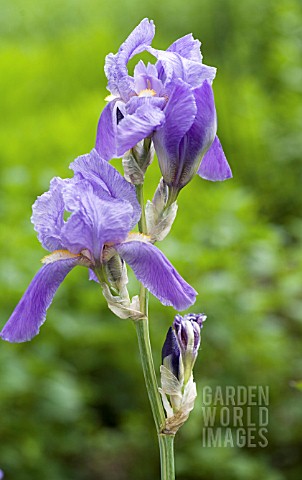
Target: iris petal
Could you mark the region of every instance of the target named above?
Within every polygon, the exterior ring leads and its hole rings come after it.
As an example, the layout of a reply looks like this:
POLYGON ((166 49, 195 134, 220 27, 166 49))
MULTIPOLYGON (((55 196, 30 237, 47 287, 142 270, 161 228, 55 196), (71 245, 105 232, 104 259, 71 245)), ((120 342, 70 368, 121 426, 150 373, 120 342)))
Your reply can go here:
POLYGON ((155 27, 153 22, 145 18, 140 23, 131 33, 126 40, 121 46, 117 54, 110 54, 106 56, 105 71, 108 81, 108 88, 111 93, 120 97, 126 101, 133 90, 133 79, 128 76, 127 65, 128 61, 135 55, 145 50, 147 46, 151 44, 155 33, 155 27))
POLYGON ((135 187, 125 180, 115 168, 104 160, 98 155, 97 151, 93 149, 89 154, 83 155, 77 158, 70 166, 74 173, 105 190, 111 198, 129 202, 133 208, 133 214, 132 221, 130 225, 130 229, 134 228, 141 216, 141 209, 136 196, 135 187))
POLYGON ((58 288, 66 276, 77 264, 80 260, 76 259, 61 260, 44 265, 35 276, 6 324, 0 333, 0 337, 5 340, 11 342, 22 342, 30 340, 39 333, 40 326, 44 323, 46 316, 46 312, 49 307, 58 288))
POLYGON ((216 136, 210 148, 203 158, 200 166, 198 171, 198 175, 207 180, 214 181, 222 181, 227 179, 232 178, 232 174, 231 169, 228 163, 223 150, 220 142, 217 136, 216 136))
POLYGON ((181 56, 190 60, 197 62, 202 62, 202 57, 200 49, 201 43, 200 41, 193 38, 192 34, 188 34, 178 39, 172 44, 170 46, 166 51, 177 53, 181 56))
POLYGON ((196 172, 200 163, 202 157, 210 147, 215 137, 217 126, 216 117, 216 113, 212 89, 209 83, 205 81, 202 86, 197 88, 193 91, 197 109, 197 113, 191 127, 182 140, 179 150, 178 174, 175 179, 175 185, 182 188, 192 179, 196 172))
POLYGON ((162 252, 156 247, 151 244, 140 241, 128 241, 114 247, 121 256, 130 266, 133 270, 138 280, 155 296, 160 300, 163 305, 173 306, 176 310, 183 310, 192 305, 195 301, 197 293, 179 274, 162 252))
POLYGON ((116 106, 117 100, 113 100, 106 105, 100 117, 98 124, 97 130, 96 145, 96 149, 101 156, 103 158, 108 161, 116 156, 116 134, 117 120, 116 116, 117 104, 116 106))
POLYGON ((117 154, 120 156, 133 147, 141 140, 151 135, 155 129, 161 126, 165 120, 165 114, 157 107, 150 108, 149 103, 145 103, 137 108, 135 112, 131 115, 126 115, 122 121, 119 124, 117 128, 117 154))
POLYGON ((213 81, 216 75, 216 68, 208 66, 199 62, 193 61, 187 58, 183 57, 178 53, 167 51, 158 50, 148 46, 147 50, 157 58, 161 68, 158 69, 160 73, 159 78, 167 83, 172 82, 175 77, 182 80, 192 87, 200 86, 204 80, 213 81))
POLYGON ((172 185, 179 171, 180 153, 180 142, 184 136, 191 127, 194 121, 197 111, 194 95, 190 87, 180 80, 176 82, 164 112, 166 119, 165 123, 162 128, 158 129, 154 135, 154 144, 163 178, 168 185, 172 185))
POLYGON ((133 220, 133 206, 127 201, 111 198, 108 200, 99 197, 95 192, 91 183, 85 180, 81 180, 80 182, 65 189, 64 190, 64 199, 66 209, 72 213, 62 229, 62 239, 66 248, 73 253, 79 253, 83 250, 88 249, 92 254, 95 260, 99 261, 104 243, 116 243, 124 240, 130 230, 133 220))
POLYGON ((50 251, 57 250, 63 248, 60 235, 64 222, 63 216, 64 214, 64 203, 62 195, 62 189, 70 180, 63 180, 57 177, 55 177, 51 182, 49 191, 38 197, 33 206, 33 212, 31 220, 34 225, 34 229, 37 231, 39 240, 44 248, 50 251))

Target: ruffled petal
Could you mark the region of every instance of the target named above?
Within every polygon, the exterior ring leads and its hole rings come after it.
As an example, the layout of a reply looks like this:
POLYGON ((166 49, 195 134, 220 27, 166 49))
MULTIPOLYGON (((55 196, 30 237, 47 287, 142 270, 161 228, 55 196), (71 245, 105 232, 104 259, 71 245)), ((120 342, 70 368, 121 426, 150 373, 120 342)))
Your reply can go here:
POLYGON ((90 251, 96 261, 99 262, 104 243, 116 243, 124 240, 130 230, 133 220, 133 206, 127 201, 115 199, 106 200, 98 196, 94 191, 92 184, 86 180, 82 180, 77 183, 64 189, 63 193, 66 210, 72 213, 62 229, 62 239, 66 248, 73 253, 78 253, 86 249, 90 251))
POLYGON ((193 61, 181 56, 180 54, 169 51, 164 51, 155 49, 152 47, 148 47, 147 50, 158 59, 159 63, 158 69, 159 73, 159 77, 166 85, 173 80, 174 77, 182 80, 187 83, 192 87, 200 86, 204 80, 208 80, 211 83, 214 79, 216 75, 216 68, 205 65, 199 62, 193 61))
POLYGON ((173 183, 179 171, 179 150, 181 140, 191 127, 194 121, 197 111, 194 95, 190 87, 180 80, 175 84, 166 107, 164 111, 166 119, 165 124, 155 132, 153 137, 155 149, 157 154, 160 167, 165 182, 169 185, 173 183))
POLYGON ((117 152, 119 156, 124 154, 128 150, 135 146, 140 141, 151 135, 155 129, 161 126, 165 120, 165 115, 158 107, 151 107, 147 102, 136 110, 134 114, 125 116, 123 120, 119 124, 117 130, 117 152))
POLYGON ((130 225, 131 230, 139 221, 141 214, 141 208, 137 200, 135 189, 135 187, 125 180, 117 170, 104 160, 100 156, 94 148, 90 153, 79 157, 73 162, 70 164, 70 168, 83 179, 85 179, 104 190, 112 198, 129 202, 133 208, 133 212, 132 221, 130 225))
POLYGON ((178 39, 173 43, 170 46, 166 51, 177 53, 181 56, 190 60, 197 62, 202 62, 202 55, 200 50, 201 42, 198 40, 193 38, 193 34, 188 34, 178 39))
POLYGON ((133 91, 133 79, 128 76, 127 63, 133 56, 142 52, 151 44, 155 33, 155 27, 153 22, 145 18, 140 23, 132 32, 121 46, 117 54, 111 54, 107 55, 105 65, 105 72, 108 79, 108 90, 113 94, 119 96, 125 100, 128 100, 129 96, 133 91))
POLYGON ((162 252, 156 247, 149 243, 141 241, 128 241, 115 246, 116 249, 123 259, 130 265, 139 281, 155 296, 160 300, 163 305, 173 306, 176 310, 183 310, 192 305, 195 301, 197 293, 179 274, 162 252))
POLYGON ((217 136, 216 136, 212 145, 208 151, 205 155, 198 170, 198 175, 207 180, 214 181, 222 181, 227 179, 232 178, 232 172, 226 158, 220 142, 217 136))
POLYGON ((78 259, 74 258, 75 259, 61 260, 44 265, 35 276, 6 324, 0 333, 0 337, 5 340, 11 342, 22 342, 30 340, 39 333, 40 326, 44 323, 46 316, 46 312, 49 307, 58 288, 66 276, 78 263, 78 259))
POLYGON ((63 248, 61 238, 61 232, 64 222, 64 203, 62 195, 62 190, 65 185, 71 181, 67 179, 65 180, 55 177, 51 182, 49 191, 38 197, 32 208, 33 212, 31 220, 34 225, 34 228, 38 234, 38 238, 42 245, 45 249, 51 251, 63 248))

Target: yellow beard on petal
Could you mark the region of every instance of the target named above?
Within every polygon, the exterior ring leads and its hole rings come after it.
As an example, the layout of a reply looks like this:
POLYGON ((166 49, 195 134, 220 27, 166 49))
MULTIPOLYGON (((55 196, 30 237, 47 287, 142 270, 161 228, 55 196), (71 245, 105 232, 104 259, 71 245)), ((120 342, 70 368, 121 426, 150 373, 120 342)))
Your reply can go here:
POLYGON ((41 262, 44 264, 47 264, 52 263, 59 260, 72 259, 72 258, 81 257, 81 254, 74 254, 70 252, 67 250, 55 250, 50 254, 42 258, 41 262))
POLYGON ((148 89, 141 90, 138 95, 140 97, 151 97, 156 95, 156 92, 152 89, 146 88, 148 89))
POLYGON ((125 241, 123 243, 130 241, 139 241, 147 243, 150 243, 151 239, 151 236, 136 232, 130 232, 127 237, 125 241))

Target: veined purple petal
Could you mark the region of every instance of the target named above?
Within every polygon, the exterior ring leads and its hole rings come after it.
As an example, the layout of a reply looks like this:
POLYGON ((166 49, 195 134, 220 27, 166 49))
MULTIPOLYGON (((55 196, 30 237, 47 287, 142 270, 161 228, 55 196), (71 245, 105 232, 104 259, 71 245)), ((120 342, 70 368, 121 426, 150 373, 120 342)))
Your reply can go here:
POLYGON ((231 169, 228 163, 223 150, 220 142, 217 136, 216 136, 210 148, 203 158, 203 159, 197 173, 198 175, 207 180, 214 181, 222 181, 227 179, 232 178, 232 174, 231 169))
POLYGON ((166 119, 166 121, 162 128, 158 129, 153 136, 154 144, 163 178, 168 185, 172 185, 179 172, 180 152, 180 143, 185 134, 189 131, 194 121, 197 111, 194 95, 190 87, 181 81, 178 81, 173 89, 166 107, 164 111, 166 119))
POLYGON ((141 59, 136 65, 134 68, 134 78, 139 75, 145 75, 152 76, 156 78, 158 78, 158 74, 155 65, 154 65, 149 62, 148 61, 147 67, 141 59))
POLYGON ((162 81, 157 78, 153 76, 145 75, 136 75, 135 80, 134 87, 135 85, 135 90, 138 95, 142 95, 143 92, 147 90, 153 90, 159 96, 164 94, 164 87, 162 81))
POLYGON ((61 260, 44 265, 35 276, 6 324, 0 333, 0 337, 5 340, 11 342, 22 342, 30 340, 39 333, 40 326, 44 323, 46 316, 46 311, 51 304, 54 296, 58 288, 66 276, 78 263, 78 259, 70 259, 66 260, 61 260))
POLYGON ((184 187, 194 176, 200 164, 200 160, 210 147, 215 137, 217 127, 216 114, 213 92, 211 86, 205 80, 201 87, 196 88, 193 92, 197 108, 197 113, 191 127, 182 139, 179 150, 178 174, 175 177, 174 183, 180 188, 184 187))
POLYGON ((116 249, 122 258, 130 265, 139 281, 155 296, 160 300, 163 305, 173 306, 176 310, 183 310, 192 305, 195 301, 197 293, 179 274, 162 252, 156 247, 151 244, 140 241, 128 241, 115 246, 116 249))
POLYGON ((38 197, 32 208, 33 212, 31 220, 34 225, 34 228, 38 234, 38 238, 44 248, 50 251, 61 249, 63 248, 61 240, 61 232, 64 222, 63 216, 64 214, 64 203, 62 195, 62 188, 70 181, 69 179, 63 180, 57 177, 55 177, 51 182, 49 191, 38 197))
POLYGON ((95 148, 101 156, 103 158, 108 161, 116 156, 116 139, 117 117, 117 112, 118 104, 117 100, 113 100, 106 105, 100 117, 97 128, 96 144, 95 148))
POLYGON ((177 53, 181 56, 190 60, 201 63, 202 61, 202 57, 200 49, 201 43, 199 40, 194 39, 192 34, 188 34, 178 39, 172 44, 170 46, 166 51, 177 53))
POLYGON ((117 152, 119 156, 124 154, 128 150, 135 146, 138 142, 152 134, 154 130, 162 125, 165 120, 165 114, 157 107, 150 108, 150 104, 145 104, 136 109, 134 114, 125 116, 119 124, 117 128, 117 152))
POLYGON ((158 72, 156 67, 152 64, 148 63, 147 67, 141 60, 136 66, 134 70, 134 86, 135 90, 138 95, 143 91, 148 89, 149 90, 153 90, 158 95, 164 95, 164 87, 162 82, 158 78, 158 72))
POLYGON ((164 70, 159 77, 166 85, 174 79, 174 78, 181 79, 192 87, 200 86, 204 80, 208 80, 211 84, 216 75, 216 68, 205 65, 199 62, 193 61, 181 56, 180 54, 169 51, 164 51, 155 49, 152 47, 148 47, 147 50, 158 59, 160 68, 164 70))
POLYGON ((141 214, 141 209, 136 196, 135 187, 125 180, 117 170, 104 160, 100 156, 94 148, 90 153, 79 157, 76 160, 70 164, 70 168, 74 171, 74 173, 105 190, 113 199, 117 199, 129 202, 133 208, 133 212, 132 221, 129 229, 132 229, 139 221, 141 214))
POLYGON ((121 46, 117 54, 110 54, 106 56, 105 71, 108 81, 108 87, 107 87, 112 94, 120 96, 124 100, 128 100, 129 96, 133 90, 133 79, 128 76, 127 63, 133 56, 145 50, 147 46, 151 44, 155 33, 155 27, 152 20, 151 22, 145 17, 140 23, 132 32, 121 46))
POLYGON ((83 250, 88 249, 92 254, 95 260, 99 261, 102 250, 105 243, 116 243, 124 240, 129 232, 133 221, 133 206, 127 201, 116 199, 105 200, 96 195, 90 182, 86 180, 82 180, 77 183, 69 186, 63 190, 65 206, 66 210, 72 213, 62 229, 62 240, 66 249, 73 253, 79 253, 83 250))
POLYGON ((127 115, 131 115, 135 114, 138 108, 143 106, 147 109, 151 111, 154 107, 156 109, 158 108, 162 110, 163 110, 166 104, 166 98, 162 97, 152 96, 134 96, 127 102, 126 107, 126 113, 127 115))

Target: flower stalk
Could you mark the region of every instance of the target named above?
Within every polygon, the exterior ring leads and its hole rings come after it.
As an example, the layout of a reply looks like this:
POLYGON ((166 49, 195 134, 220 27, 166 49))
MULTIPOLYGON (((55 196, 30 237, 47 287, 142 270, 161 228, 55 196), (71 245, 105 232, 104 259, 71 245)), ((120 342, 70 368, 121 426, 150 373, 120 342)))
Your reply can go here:
POLYGON ((170 480, 175 479, 174 453, 174 435, 160 434, 159 437, 160 454, 161 460, 161 480, 170 480))
MULTIPOLYGON (((175 476, 174 457, 174 435, 166 435, 163 431, 166 422, 166 418, 159 391, 154 365, 150 340, 148 317, 148 293, 145 287, 141 283, 140 292, 140 311, 144 314, 143 318, 135 322, 136 329, 139 347, 140 357, 144 375, 146 387, 156 428, 158 437, 160 451, 161 473, 161 480, 174 480, 175 476)), ((142 209, 142 215, 138 225, 140 233, 147 234, 147 226, 145 214, 145 210, 143 192, 143 184, 136 186, 137 197, 142 209)))

